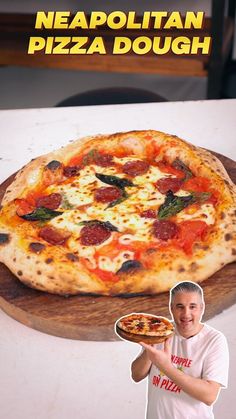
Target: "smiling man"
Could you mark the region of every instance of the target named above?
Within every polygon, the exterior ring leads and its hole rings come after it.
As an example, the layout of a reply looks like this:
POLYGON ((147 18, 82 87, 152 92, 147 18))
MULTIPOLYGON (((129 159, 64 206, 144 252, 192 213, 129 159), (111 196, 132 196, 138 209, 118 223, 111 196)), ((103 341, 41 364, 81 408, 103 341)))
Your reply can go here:
POLYGON ((175 325, 175 335, 162 344, 152 346, 142 343, 143 349, 140 355, 134 361, 131 368, 133 381, 137 382, 149 376, 148 392, 147 419, 214 419, 212 404, 216 401, 221 387, 227 387, 229 355, 226 339, 222 333, 201 322, 204 308, 203 292, 201 286, 189 281, 178 284, 170 290, 170 309, 175 325))

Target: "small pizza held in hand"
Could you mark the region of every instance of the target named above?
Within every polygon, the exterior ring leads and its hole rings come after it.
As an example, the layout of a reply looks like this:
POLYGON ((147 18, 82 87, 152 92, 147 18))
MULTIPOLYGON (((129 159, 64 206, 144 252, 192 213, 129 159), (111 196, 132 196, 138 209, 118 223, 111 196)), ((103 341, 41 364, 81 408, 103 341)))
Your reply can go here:
POLYGON ((116 322, 115 329, 116 333, 122 338, 129 341, 136 342, 142 342, 150 344, 155 344, 163 342, 173 334, 174 330, 174 326, 167 318, 159 316, 160 317, 144 313, 132 313, 121 318, 116 322))
POLYGON ((180 280, 202 281, 227 264, 236 260, 236 187, 231 181, 219 160, 207 151, 192 145, 176 137, 156 131, 149 130, 103 135, 81 139, 59 150, 33 160, 20 171, 4 195, 0 215, 0 259, 23 283, 39 290, 62 295, 89 293, 108 295, 156 294, 168 290, 180 280))

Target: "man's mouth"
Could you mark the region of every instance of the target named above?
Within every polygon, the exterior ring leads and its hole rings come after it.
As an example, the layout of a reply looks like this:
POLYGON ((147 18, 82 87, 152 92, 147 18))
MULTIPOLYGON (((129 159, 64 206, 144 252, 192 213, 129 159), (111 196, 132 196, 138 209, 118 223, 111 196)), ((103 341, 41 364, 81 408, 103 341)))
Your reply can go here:
POLYGON ((181 324, 186 325, 190 324, 192 321, 192 319, 180 319, 181 323, 181 324))

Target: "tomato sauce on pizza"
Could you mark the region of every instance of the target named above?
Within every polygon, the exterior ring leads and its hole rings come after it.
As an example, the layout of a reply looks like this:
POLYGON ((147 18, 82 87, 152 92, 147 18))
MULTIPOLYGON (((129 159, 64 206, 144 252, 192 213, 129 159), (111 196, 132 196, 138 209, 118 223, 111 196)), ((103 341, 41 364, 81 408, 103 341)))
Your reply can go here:
MULTIPOLYGON (((155 293, 170 287, 174 283, 161 285, 165 271, 179 280, 181 272, 191 271, 191 266, 209 256, 209 250, 219 236, 219 219, 223 217, 224 207, 235 208, 235 189, 231 195, 224 178, 216 173, 190 145, 179 139, 153 131, 145 131, 96 137, 70 145, 62 151, 37 159, 22 170, 5 195, 1 212, 1 238, 8 237, 8 244, 1 246, 4 262, 10 265, 4 249, 8 246, 14 254, 15 245, 22 257, 10 266, 19 278, 17 267, 23 257, 26 268, 36 260, 42 267, 43 281, 28 278, 25 272, 19 279, 37 288, 61 294, 88 292, 115 295, 142 293, 155 293), (160 278, 154 286, 155 276, 160 278)), ((199 268, 195 280, 202 280, 207 274, 199 268)))

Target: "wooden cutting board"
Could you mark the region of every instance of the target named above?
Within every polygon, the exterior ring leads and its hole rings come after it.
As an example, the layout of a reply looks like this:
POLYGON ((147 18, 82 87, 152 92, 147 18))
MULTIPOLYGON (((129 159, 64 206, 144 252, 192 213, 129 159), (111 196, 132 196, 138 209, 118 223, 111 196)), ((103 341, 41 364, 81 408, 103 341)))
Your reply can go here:
MULTIPOLYGON (((163 293, 156 296, 141 296, 128 298, 120 297, 80 296, 62 297, 31 289, 22 284, 4 265, 0 263, 0 307, 10 316, 22 323, 34 329, 53 335, 72 339, 98 341, 111 341, 119 339, 114 332, 114 322, 120 317, 131 312, 145 312, 170 317, 168 309, 169 293, 163 293)), ((236 302, 236 263, 231 263, 202 283, 205 296, 206 308, 204 320, 211 318, 236 302)), ((232 180, 236 183, 236 163, 225 156, 214 153, 224 165, 232 180)), ((0 202, 7 186, 13 181, 14 175, 0 185, 0 202)))

